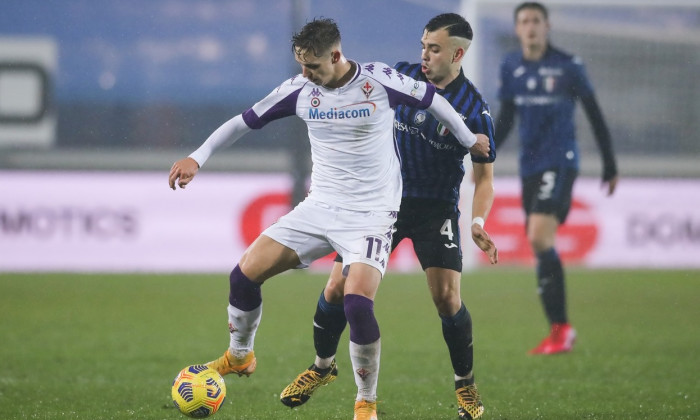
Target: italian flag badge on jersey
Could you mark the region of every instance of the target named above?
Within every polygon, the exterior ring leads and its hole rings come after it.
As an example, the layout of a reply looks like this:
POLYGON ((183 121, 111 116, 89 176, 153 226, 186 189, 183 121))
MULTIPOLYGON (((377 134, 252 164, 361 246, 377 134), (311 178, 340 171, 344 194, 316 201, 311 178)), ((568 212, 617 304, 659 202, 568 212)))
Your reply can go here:
POLYGON ((445 136, 449 134, 449 130, 441 123, 439 123, 437 127, 437 131, 440 136, 445 136))

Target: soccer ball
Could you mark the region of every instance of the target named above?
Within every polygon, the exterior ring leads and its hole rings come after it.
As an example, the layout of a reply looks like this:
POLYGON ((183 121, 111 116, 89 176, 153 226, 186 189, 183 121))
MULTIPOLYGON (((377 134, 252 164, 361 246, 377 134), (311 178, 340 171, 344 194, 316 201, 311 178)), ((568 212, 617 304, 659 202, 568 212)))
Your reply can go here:
POLYGON ((196 418, 205 418, 217 412, 224 402, 226 394, 226 388, 224 380, 220 374, 215 370, 204 365, 190 365, 181 370, 174 380, 171 393, 174 405, 184 414, 189 417, 196 418))

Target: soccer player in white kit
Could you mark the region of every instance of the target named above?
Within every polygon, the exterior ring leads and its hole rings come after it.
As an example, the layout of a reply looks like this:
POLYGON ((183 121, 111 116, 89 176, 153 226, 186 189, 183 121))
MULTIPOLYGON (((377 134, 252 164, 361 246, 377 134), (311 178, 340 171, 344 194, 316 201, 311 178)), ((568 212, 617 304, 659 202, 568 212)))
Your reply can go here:
POLYGON ((261 286, 267 279, 288 269, 304 267, 335 250, 342 256, 346 276, 344 306, 350 330, 350 354, 358 390, 355 407, 355 420, 376 419, 376 393, 380 354, 380 333, 373 309, 373 301, 388 261, 393 229, 401 198, 400 164, 393 137, 394 108, 401 104, 428 110, 453 133, 473 155, 488 156, 489 138, 471 133, 448 101, 435 93, 435 87, 400 74, 381 62, 359 63, 346 59, 342 52, 338 27, 332 19, 315 19, 304 26, 292 39, 293 53, 303 72, 287 80, 251 108, 223 124, 191 155, 174 163, 169 174, 169 186, 185 188, 213 152, 231 144, 252 129, 258 129, 273 120, 297 114, 307 124, 313 163, 310 190, 305 200, 267 229, 249 246, 230 275, 230 290, 228 312, 230 339, 229 347, 221 357, 207 364, 222 374, 251 375, 257 366, 252 346, 262 312, 261 286))

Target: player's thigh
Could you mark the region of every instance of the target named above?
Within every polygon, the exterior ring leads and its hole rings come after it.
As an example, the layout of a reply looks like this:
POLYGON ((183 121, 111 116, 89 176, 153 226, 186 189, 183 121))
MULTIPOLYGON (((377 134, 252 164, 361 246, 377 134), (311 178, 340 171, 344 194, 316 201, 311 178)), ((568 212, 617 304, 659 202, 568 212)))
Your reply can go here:
POLYGON ((382 272, 374 266, 361 262, 354 262, 349 265, 347 275, 345 282, 344 293, 345 295, 350 294, 360 295, 368 298, 374 300, 378 287, 382 277, 382 272))
POLYGON ((327 227, 335 222, 335 215, 331 209, 321 206, 314 202, 307 200, 298 205, 289 213, 283 216, 275 223, 266 229, 262 234, 290 249, 297 255, 299 263, 294 267, 299 268, 306 267, 316 260, 332 252, 333 248, 326 236, 327 227))
POLYGON ((334 262, 330 275, 323 292, 327 302, 335 304, 339 304, 343 302, 345 279, 342 272, 342 260, 334 262))
POLYGON ((300 262, 296 252, 282 244, 263 234, 258 237, 249 247, 242 256, 239 265, 242 272, 250 279, 255 282, 260 283, 277 274, 298 266, 300 262))
POLYGON ((394 224, 396 220, 396 212, 357 212, 344 210, 339 213, 336 222, 328 227, 328 238, 342 258, 343 266, 343 274, 347 275, 347 267, 357 262, 376 268, 382 277, 384 273, 388 263, 391 246, 394 224))
POLYGON ((556 168, 522 179, 522 186, 523 190, 522 199, 524 210, 528 216, 537 213, 554 215, 560 224, 565 221, 570 209, 572 200, 573 187, 577 174, 577 170, 566 168, 556 168))
POLYGON ((460 273, 462 269, 461 232, 459 225, 459 213, 455 211, 442 211, 426 215, 422 220, 414 220, 415 225, 411 227, 409 238, 413 241, 414 250, 423 270, 433 267, 449 269, 460 273))

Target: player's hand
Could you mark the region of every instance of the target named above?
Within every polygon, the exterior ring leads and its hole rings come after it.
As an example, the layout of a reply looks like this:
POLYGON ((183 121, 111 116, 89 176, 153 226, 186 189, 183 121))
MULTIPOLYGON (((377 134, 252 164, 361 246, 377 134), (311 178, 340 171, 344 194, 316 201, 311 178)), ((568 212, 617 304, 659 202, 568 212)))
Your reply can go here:
POLYGON ((603 181, 603 186, 604 188, 606 183, 607 185, 607 196, 612 196, 616 188, 618 180, 618 176, 616 176, 607 181, 603 181))
POLYGON ((194 159, 187 157, 176 162, 172 165, 169 175, 169 185, 171 189, 176 190, 176 182, 180 188, 184 189, 189 182, 194 178, 199 168, 199 164, 194 159))
POLYGON ((476 134, 477 141, 476 144, 469 149, 470 153, 474 156, 484 157, 488 157, 490 152, 490 141, 489 137, 483 134, 476 134))
POLYGON ((478 224, 472 224, 471 228, 472 238, 475 243, 488 257, 491 264, 498 264, 498 251, 494 243, 491 239, 487 232, 478 224))

